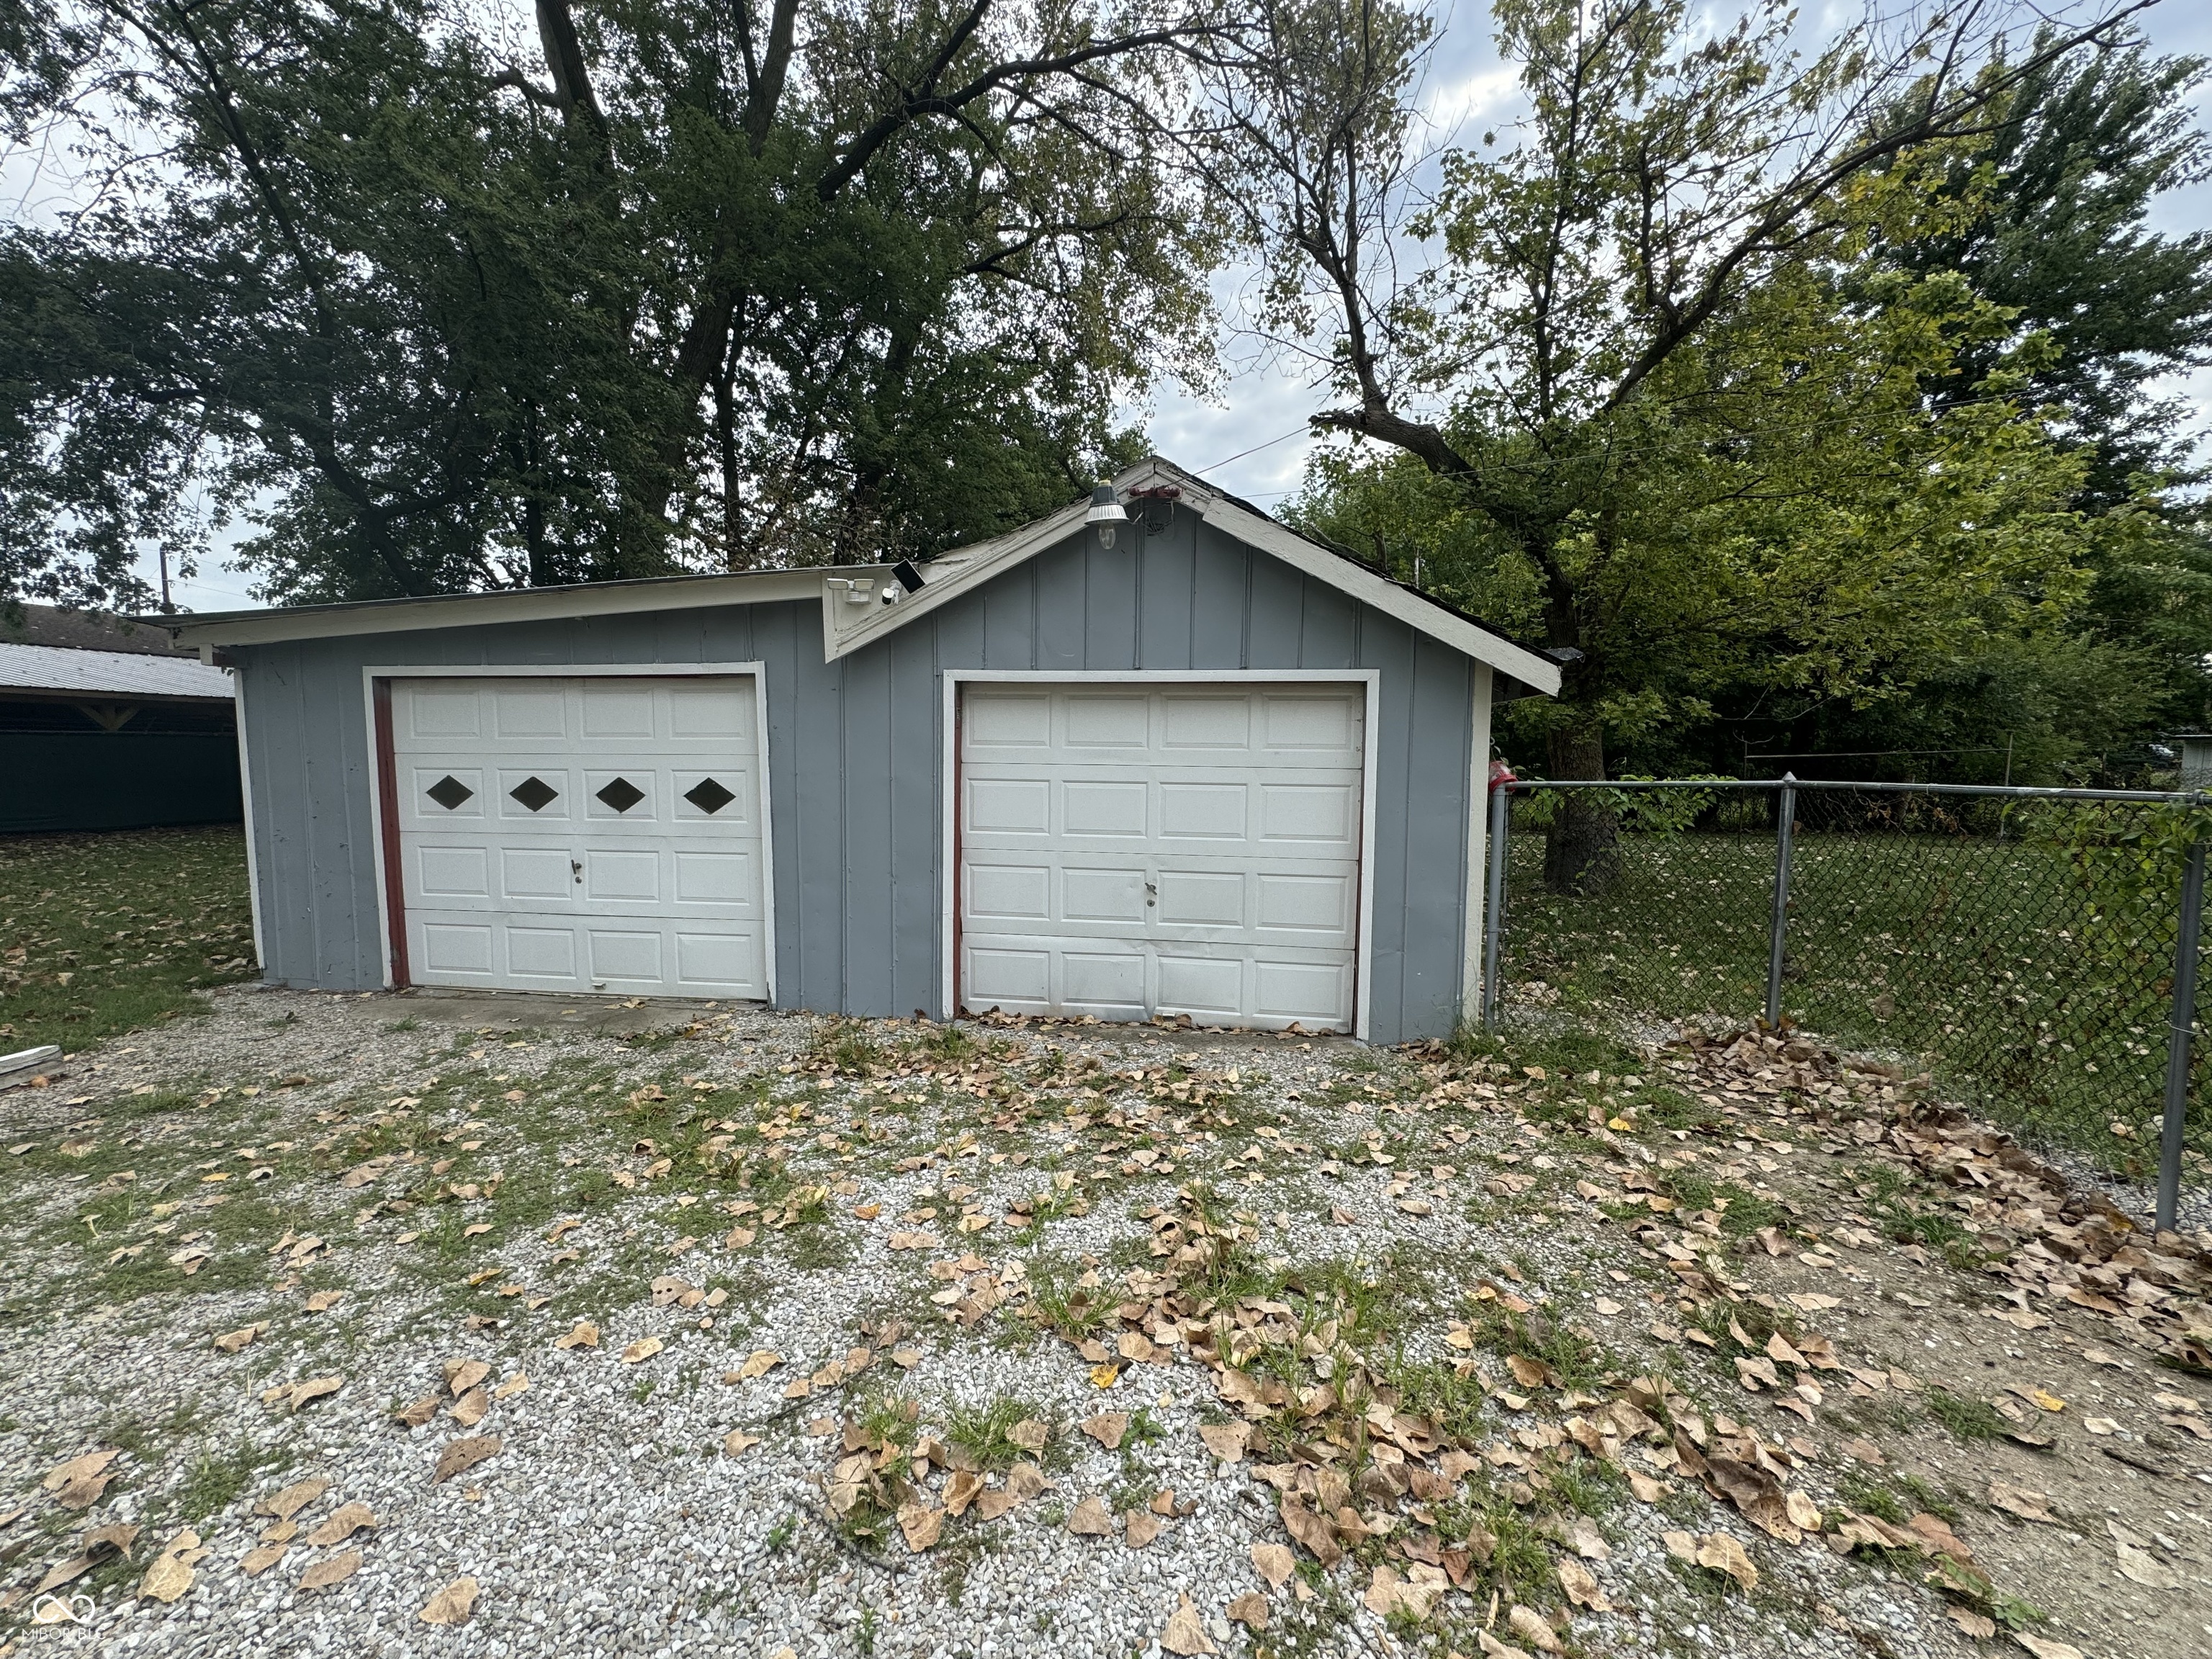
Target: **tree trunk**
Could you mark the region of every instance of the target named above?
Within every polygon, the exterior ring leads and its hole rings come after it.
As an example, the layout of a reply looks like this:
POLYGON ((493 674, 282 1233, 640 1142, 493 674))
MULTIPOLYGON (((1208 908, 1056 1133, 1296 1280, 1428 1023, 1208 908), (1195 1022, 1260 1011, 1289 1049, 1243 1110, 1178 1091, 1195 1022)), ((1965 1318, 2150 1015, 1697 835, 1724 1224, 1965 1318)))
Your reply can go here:
MULTIPOLYGON (((1587 895, 1603 890, 1613 880, 1616 868, 1617 822, 1613 810, 1594 792, 1577 789, 1560 792, 1560 805, 1548 828, 1546 840, 1545 882, 1553 892, 1587 895)), ((1547 738, 1548 775, 1555 779, 1602 779, 1605 775, 1602 737, 1596 728, 1566 728, 1552 730, 1547 738)))

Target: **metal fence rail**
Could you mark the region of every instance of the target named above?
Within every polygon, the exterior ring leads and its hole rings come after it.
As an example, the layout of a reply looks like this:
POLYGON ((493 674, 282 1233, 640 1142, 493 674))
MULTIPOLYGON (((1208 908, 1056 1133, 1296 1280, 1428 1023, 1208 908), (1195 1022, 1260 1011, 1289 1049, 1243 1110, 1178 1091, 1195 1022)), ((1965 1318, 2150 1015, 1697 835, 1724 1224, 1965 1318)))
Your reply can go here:
POLYGON ((2087 1151, 2106 1165, 2139 1178, 2158 1166, 2158 1224, 2173 1224, 2183 1166, 2212 1155, 2212 1125, 2188 1109, 2212 1078, 2212 1056, 2191 1036, 2206 1012, 2198 964, 2212 795, 1779 780, 1502 781, 1492 791, 1483 995, 1485 1024, 1547 1006, 1613 1019, 1784 1018, 1846 1045, 1902 1054, 2026 1139, 2087 1151), (1547 880, 1546 841, 1571 790, 1585 808, 1602 803, 1598 835, 1547 880))

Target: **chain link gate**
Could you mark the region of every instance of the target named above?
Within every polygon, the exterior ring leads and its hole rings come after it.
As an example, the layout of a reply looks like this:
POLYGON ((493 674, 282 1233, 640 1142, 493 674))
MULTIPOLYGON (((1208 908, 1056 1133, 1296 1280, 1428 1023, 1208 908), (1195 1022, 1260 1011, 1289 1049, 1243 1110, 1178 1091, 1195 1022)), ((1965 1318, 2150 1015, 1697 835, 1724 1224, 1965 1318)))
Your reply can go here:
POLYGON ((1631 1028, 1639 1021, 1785 1019, 1842 1046, 1906 1056, 1950 1097, 1971 1102, 2026 1139, 2082 1151, 2131 1179, 2158 1170, 2157 1224, 2173 1225, 2185 1164, 2202 1181, 2212 1163, 2212 1125, 2188 1109, 2212 1078, 2212 1055, 2191 1036, 2207 1012, 2199 963, 2212 794, 1807 781, 1774 780, 1540 781, 1498 776, 1492 789, 1482 1007, 1485 1026, 1548 1009, 1631 1028), (1568 790, 1601 797, 1609 828, 1547 877, 1546 842, 1568 790))

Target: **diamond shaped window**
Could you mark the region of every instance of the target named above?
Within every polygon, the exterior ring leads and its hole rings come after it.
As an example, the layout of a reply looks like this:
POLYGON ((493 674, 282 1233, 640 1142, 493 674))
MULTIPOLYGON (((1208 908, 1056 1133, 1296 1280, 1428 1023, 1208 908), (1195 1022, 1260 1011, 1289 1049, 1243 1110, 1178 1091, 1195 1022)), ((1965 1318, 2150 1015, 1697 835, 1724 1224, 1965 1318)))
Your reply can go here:
POLYGON ((645 793, 624 778, 618 776, 597 792, 597 798, 618 813, 626 812, 645 798, 645 793))
POLYGON ((712 777, 704 779, 685 793, 684 798, 705 814, 714 815, 735 799, 733 793, 712 777))
POLYGON ((427 789, 426 793, 433 801, 449 811, 456 810, 473 796, 475 792, 451 775, 447 775, 427 789))
POLYGON ((533 813, 539 811, 548 804, 558 798, 558 791, 533 775, 509 792, 511 797, 533 813))

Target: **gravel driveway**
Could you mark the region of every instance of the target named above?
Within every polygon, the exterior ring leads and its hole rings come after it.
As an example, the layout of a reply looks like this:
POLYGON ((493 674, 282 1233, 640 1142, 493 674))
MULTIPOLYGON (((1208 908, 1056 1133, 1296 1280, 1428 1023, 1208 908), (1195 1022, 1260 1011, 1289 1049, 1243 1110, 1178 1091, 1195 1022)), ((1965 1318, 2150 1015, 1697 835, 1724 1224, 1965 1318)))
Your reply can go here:
MULTIPOLYGON (((2169 1464, 2128 1557, 2085 1494, 2063 1534, 2144 1571, 2052 1577, 2033 1548, 2073 1549, 1986 1498, 1990 1471, 2039 1452, 1947 1430, 1924 1404, 1948 1368, 1985 1396, 1984 1348, 1925 1340, 1937 1296, 2002 1354, 2055 1335, 1982 1322, 1991 1285, 1842 1219, 1869 1199, 1821 1173, 1870 1151, 1839 1113, 1886 1110, 1878 1077, 1810 1094, 1760 1084, 1700 1116, 1682 1059, 1615 1052, 1584 1073, 1526 1060, 1156 1028, 828 1022, 739 1008, 298 994, 231 988, 199 1018, 126 1038, 0 1102, 0 1654, 1519 1654, 1958 1655, 2015 1625, 2045 1656, 2202 1653, 2208 1639, 2205 1445, 2146 1424, 2139 1462, 2169 1464)), ((2186 1419, 2206 1390, 2135 1356, 2143 1411, 2186 1419)))

